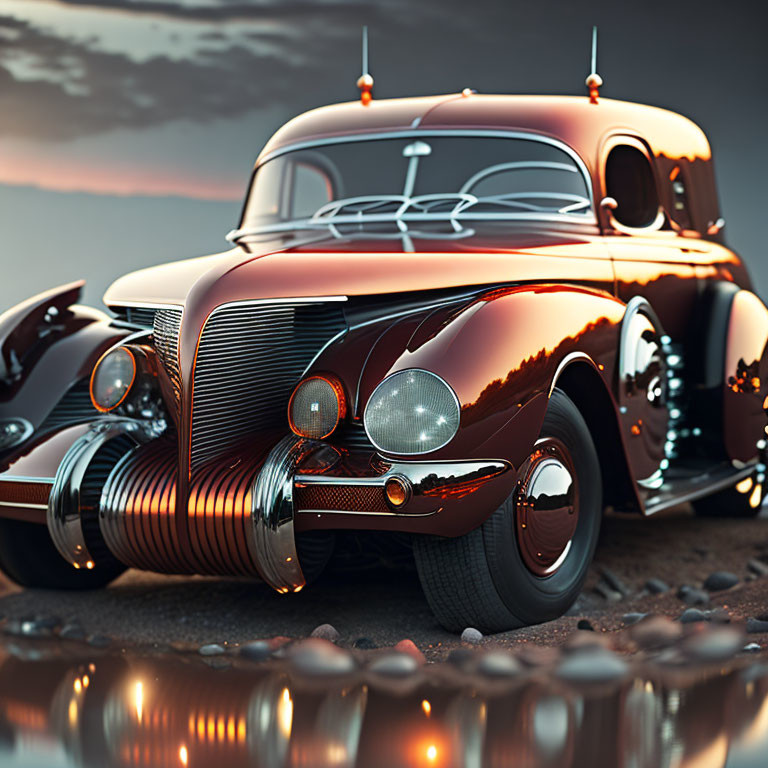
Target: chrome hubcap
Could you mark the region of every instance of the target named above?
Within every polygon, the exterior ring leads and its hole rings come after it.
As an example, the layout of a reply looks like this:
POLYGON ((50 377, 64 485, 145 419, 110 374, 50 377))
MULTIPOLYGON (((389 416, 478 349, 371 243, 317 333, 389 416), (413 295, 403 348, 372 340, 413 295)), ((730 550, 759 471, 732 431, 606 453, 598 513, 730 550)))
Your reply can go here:
POLYGON ((562 565, 569 553, 578 521, 578 492, 575 472, 569 455, 562 443, 549 437, 537 442, 535 449, 521 468, 516 494, 515 515, 518 542, 524 563, 535 576, 544 577, 554 574, 562 565))

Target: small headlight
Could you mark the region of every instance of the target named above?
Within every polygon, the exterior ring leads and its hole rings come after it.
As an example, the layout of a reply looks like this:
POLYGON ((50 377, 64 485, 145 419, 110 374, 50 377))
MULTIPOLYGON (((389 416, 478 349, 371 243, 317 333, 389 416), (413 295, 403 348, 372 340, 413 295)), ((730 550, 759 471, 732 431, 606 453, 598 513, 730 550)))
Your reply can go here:
POLYGON ((379 384, 369 400, 364 413, 364 425, 369 438, 375 447, 384 452, 404 455, 426 453, 443 447, 454 437, 459 427, 460 409, 458 398, 448 384, 435 374, 419 369, 408 369, 391 375, 379 384))
POLYGON ((91 400, 95 408, 102 412, 109 412, 118 407, 127 397, 136 378, 136 360, 132 352, 125 347, 118 347, 107 352, 98 360, 91 376, 90 387, 91 400))
POLYGON ((0 420, 0 452, 7 450, 23 443, 34 431, 33 425, 26 419, 19 417, 0 420))
POLYGON ((289 423, 293 432, 300 436, 315 439, 323 439, 331 434, 345 414, 346 407, 343 386, 336 380, 320 376, 312 376, 302 381, 295 389, 289 403, 288 410, 289 423))

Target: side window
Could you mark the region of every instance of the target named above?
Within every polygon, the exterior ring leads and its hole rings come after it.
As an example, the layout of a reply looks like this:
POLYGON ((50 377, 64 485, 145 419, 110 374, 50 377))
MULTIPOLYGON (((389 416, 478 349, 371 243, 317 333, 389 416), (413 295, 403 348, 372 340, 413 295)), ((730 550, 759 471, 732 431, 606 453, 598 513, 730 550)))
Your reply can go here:
POLYGON ((606 161, 605 172, 606 194, 616 200, 619 206, 613 211, 613 217, 621 224, 628 227, 637 228, 648 227, 656 221, 659 210, 659 200, 652 167, 646 155, 638 148, 628 145, 618 145, 611 150, 606 161))
POLYGON ((685 179, 683 174, 679 165, 676 165, 670 173, 669 177, 672 187, 672 195, 674 210, 673 217, 677 224, 683 229, 691 229, 691 221, 685 179))
POLYGON ((293 185, 293 209, 290 216, 295 219, 311 217, 317 210, 333 199, 332 185, 327 175, 320 169, 313 165, 297 161, 294 166, 293 185))

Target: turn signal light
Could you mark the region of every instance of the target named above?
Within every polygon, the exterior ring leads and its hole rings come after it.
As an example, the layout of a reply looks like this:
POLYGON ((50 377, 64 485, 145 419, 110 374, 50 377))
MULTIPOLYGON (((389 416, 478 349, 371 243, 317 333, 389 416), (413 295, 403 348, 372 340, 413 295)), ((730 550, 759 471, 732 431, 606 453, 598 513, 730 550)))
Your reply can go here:
POLYGON ((340 382, 330 377, 316 375, 303 380, 296 388, 291 397, 288 408, 289 423, 293 432, 299 436, 318 440, 326 438, 334 431, 346 412, 346 401, 343 388, 340 382))
POLYGON ((391 506, 395 508, 403 506, 409 500, 411 493, 411 488, 409 482, 404 478, 395 476, 388 479, 385 483, 385 492, 387 500, 391 506))

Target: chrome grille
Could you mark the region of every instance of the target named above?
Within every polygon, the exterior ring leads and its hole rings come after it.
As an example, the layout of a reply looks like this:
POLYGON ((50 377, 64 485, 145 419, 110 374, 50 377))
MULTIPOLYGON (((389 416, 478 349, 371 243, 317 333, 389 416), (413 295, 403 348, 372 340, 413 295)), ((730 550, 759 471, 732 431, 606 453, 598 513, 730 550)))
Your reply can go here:
POLYGON ((181 395, 181 377, 178 352, 180 327, 182 315, 182 310, 161 309, 155 312, 153 327, 153 336, 155 349, 159 359, 167 373, 173 388, 177 413, 180 413, 181 395))
POLYGON ((237 304, 218 308, 209 316, 200 339, 194 375, 190 466, 193 471, 212 458, 225 452, 255 433, 283 427, 287 424, 286 409, 291 392, 306 368, 325 343, 345 328, 343 310, 338 302, 316 303, 275 303, 237 304))

